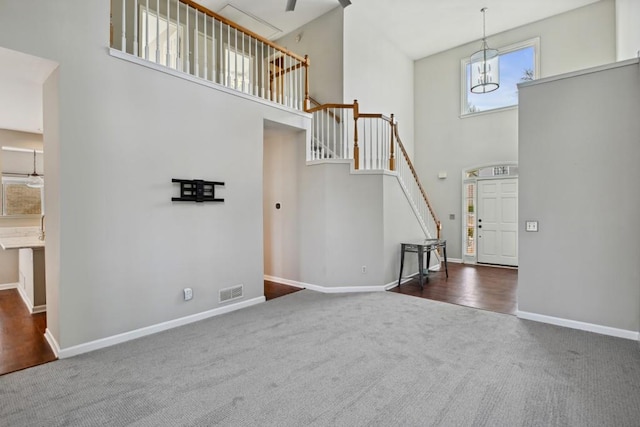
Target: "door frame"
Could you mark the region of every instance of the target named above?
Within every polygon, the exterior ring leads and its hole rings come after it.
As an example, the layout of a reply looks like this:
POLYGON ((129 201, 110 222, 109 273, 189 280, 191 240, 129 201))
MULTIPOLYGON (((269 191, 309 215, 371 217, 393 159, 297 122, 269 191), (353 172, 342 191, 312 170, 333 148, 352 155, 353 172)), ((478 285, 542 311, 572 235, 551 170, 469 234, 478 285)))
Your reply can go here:
POLYGON ((478 179, 493 179, 518 178, 518 161, 505 161, 478 165, 463 169, 462 174, 460 223, 461 225, 461 248, 462 252, 461 257, 463 264, 477 264, 477 250, 478 246, 477 237, 477 227, 478 179), (469 187, 473 188, 471 194, 469 192, 469 187), (468 208, 471 204, 472 209, 468 208))
POLYGON ((518 231, 517 227, 518 223, 517 214, 518 206, 517 202, 518 192, 518 177, 507 176, 507 177, 478 178, 478 202, 477 213, 478 229, 477 262, 480 264, 506 266, 518 268, 518 250, 517 246, 518 236, 518 231), (499 215, 500 221, 495 224, 497 233, 498 241, 496 244, 500 249, 499 253, 492 256, 483 251, 485 247, 487 236, 483 236, 485 230, 480 230, 484 224, 487 228, 487 223, 479 224, 482 219, 487 219, 484 211, 485 201, 480 198, 483 194, 486 198, 487 193, 481 193, 483 184, 493 183, 509 183, 512 187, 515 183, 515 192, 510 194, 503 191, 504 186, 497 184, 499 200, 509 199, 513 200, 513 194, 515 194, 515 210, 516 216, 515 223, 510 223, 506 222, 503 216, 504 212, 504 204, 494 205, 501 213, 499 215), (515 264, 513 257, 505 256, 503 247, 504 241, 504 228, 510 229, 515 227, 515 230, 508 230, 509 234, 515 232, 515 264))

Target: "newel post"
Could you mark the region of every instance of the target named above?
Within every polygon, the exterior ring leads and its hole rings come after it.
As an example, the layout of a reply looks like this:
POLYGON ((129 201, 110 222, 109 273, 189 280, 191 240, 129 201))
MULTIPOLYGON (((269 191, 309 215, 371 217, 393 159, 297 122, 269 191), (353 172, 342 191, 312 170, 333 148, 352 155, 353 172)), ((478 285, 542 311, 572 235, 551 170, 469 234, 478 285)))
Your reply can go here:
POLYGON ((390 117, 390 133, 391 131, 390 140, 390 149, 389 166, 389 170, 391 171, 395 171, 395 155, 394 132, 395 123, 394 118, 394 114, 392 113, 390 117))
POLYGON ((359 169, 359 156, 358 135, 358 128, 357 123, 359 114, 359 110, 358 101, 354 100, 353 114, 354 116, 354 169, 357 170, 359 169))
POLYGON ((304 63, 305 71, 305 92, 304 111, 308 111, 310 108, 310 103, 309 82, 309 68, 310 64, 308 55, 305 55, 304 59, 305 59, 304 63))

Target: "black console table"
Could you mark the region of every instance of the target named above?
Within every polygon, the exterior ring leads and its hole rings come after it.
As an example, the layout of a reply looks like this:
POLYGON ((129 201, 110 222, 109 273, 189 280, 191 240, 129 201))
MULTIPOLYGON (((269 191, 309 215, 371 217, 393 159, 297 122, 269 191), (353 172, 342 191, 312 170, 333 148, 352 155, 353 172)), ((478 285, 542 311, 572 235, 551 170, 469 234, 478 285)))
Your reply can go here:
POLYGON ((410 252, 417 253, 418 255, 419 282, 421 287, 423 287, 425 277, 428 282, 428 271, 431 251, 442 248, 443 253, 446 276, 448 279, 448 272, 446 250, 446 240, 436 239, 426 239, 420 241, 405 243, 401 243, 401 251, 400 270, 398 286, 401 284, 405 252, 410 252), (426 269, 423 264, 425 252, 427 256, 426 269))

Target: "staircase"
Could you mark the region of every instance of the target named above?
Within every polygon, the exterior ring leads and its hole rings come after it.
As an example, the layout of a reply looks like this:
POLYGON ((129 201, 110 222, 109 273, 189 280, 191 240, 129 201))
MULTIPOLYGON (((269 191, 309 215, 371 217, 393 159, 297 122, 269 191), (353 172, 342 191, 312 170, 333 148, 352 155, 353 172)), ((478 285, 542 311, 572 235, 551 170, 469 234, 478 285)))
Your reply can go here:
POLYGON ((307 110, 313 117, 313 134, 307 152, 307 162, 314 163, 335 160, 344 160, 352 163, 354 173, 369 173, 375 171, 391 173, 395 175, 422 229, 425 238, 440 238, 441 224, 427 196, 399 134, 399 127, 393 115, 387 116, 377 113, 361 113, 356 99, 353 104, 322 104, 310 97, 312 107, 307 110))
MULTIPOLYGON (((111 0, 111 54, 179 76, 189 75, 189 80, 223 86, 241 97, 258 98, 288 110, 312 114, 311 136, 307 139, 306 164, 336 164, 335 168, 321 171, 327 184, 318 207, 318 220, 324 223, 322 231, 313 236, 317 240, 332 238, 332 242, 325 242, 325 255, 337 262, 327 261, 316 275, 318 283, 331 287, 340 286, 340 282, 355 283, 359 286, 370 282, 389 284, 397 269, 395 265, 399 239, 440 238, 441 224, 426 194, 402 141, 394 115, 361 112, 358 102, 321 104, 309 96, 309 57, 295 54, 190 0, 151 1, 135 0, 111 0), (375 255, 359 256, 362 240, 367 240, 367 234, 384 234, 369 240, 370 248, 382 248, 375 255), (355 192, 365 187, 374 208, 363 209, 364 204, 355 206, 363 196, 348 193, 350 187, 355 192), (363 179, 356 183, 349 179, 350 175, 383 176, 373 185, 371 180, 357 190, 363 179), (338 218, 334 210, 350 206, 354 209, 338 218), (341 239, 348 233, 351 245, 347 248, 341 239), (390 192, 391 177, 398 183, 390 192), (381 271, 374 277, 372 263, 381 271), (398 216, 393 210, 400 205, 402 213, 398 216), (375 215, 381 222, 370 222, 375 215), (358 277, 348 276, 348 269, 358 277)), ((317 253, 310 256, 317 265, 317 253)))

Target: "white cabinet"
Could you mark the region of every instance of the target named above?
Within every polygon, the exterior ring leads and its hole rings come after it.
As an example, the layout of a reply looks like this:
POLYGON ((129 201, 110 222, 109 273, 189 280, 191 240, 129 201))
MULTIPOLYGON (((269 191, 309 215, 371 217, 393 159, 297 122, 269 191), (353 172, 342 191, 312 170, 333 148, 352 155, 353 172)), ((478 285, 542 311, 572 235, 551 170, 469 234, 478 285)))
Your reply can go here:
POLYGON ((23 248, 19 250, 19 291, 31 313, 46 312, 45 262, 45 252, 44 248, 23 248))

